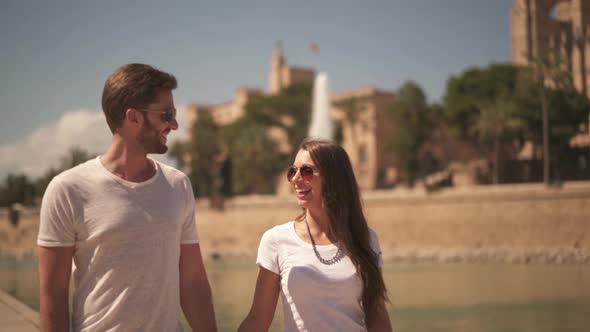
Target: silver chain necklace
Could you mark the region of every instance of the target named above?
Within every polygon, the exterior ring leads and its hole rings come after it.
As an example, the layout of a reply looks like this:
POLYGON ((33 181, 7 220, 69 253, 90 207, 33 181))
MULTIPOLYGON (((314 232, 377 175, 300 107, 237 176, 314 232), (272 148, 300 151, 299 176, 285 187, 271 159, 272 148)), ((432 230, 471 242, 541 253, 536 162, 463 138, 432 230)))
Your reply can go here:
POLYGON ((339 246, 338 249, 335 255, 330 259, 326 259, 322 258, 318 250, 317 250, 315 242, 311 234, 311 232, 307 221, 305 218, 305 222, 308 234, 312 243, 313 249, 315 254, 317 258, 322 264, 327 265, 332 265, 338 262, 345 256, 343 252, 339 246))

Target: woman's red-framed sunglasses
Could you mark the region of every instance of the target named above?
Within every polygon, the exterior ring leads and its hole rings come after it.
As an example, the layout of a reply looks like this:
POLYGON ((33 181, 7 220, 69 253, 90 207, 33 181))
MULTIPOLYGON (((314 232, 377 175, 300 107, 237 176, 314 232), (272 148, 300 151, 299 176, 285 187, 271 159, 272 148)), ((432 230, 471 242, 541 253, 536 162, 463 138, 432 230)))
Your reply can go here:
POLYGON ((308 182, 312 180, 315 172, 314 167, 310 165, 306 164, 305 164, 300 167, 292 166, 289 167, 286 174, 287 178, 288 181, 291 182, 293 178, 297 173, 299 171, 300 175, 303 180, 308 182))

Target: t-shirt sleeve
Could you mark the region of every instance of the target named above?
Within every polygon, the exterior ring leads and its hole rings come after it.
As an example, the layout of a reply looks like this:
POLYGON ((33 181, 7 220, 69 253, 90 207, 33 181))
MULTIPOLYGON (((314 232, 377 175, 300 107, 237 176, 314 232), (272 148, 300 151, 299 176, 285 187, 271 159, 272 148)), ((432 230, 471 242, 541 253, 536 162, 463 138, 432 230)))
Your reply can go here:
POLYGON ((256 263, 259 266, 271 271, 276 274, 280 275, 278 260, 278 247, 276 242, 275 233, 275 229, 273 228, 266 231, 263 235, 260 242, 256 263))
POLYGON ((76 237, 75 227, 74 206, 73 198, 69 195, 59 177, 55 177, 49 184, 43 197, 40 212, 40 222, 37 243, 39 246, 52 247, 63 247, 74 246, 76 237))
POLYGON ((370 244, 373 250, 378 256, 378 266, 381 267, 383 266, 382 254, 377 234, 371 229, 369 229, 370 233, 370 244))
POLYGON ((183 185, 185 193, 185 201, 186 201, 184 218, 182 226, 181 240, 181 244, 191 244, 199 242, 196 224, 195 205, 195 201, 191 184, 189 179, 186 177, 183 185))

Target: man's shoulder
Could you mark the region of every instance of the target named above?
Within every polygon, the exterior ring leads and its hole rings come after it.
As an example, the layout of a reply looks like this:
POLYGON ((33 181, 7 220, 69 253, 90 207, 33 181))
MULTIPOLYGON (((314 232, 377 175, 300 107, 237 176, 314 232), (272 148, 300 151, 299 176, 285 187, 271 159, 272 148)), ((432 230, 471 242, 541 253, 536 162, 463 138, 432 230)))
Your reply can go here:
POLYGON ((163 174, 165 176, 170 179, 175 180, 188 180, 188 176, 183 172, 174 167, 168 165, 162 162, 155 160, 153 161, 158 164, 158 166, 163 174))
POLYGON ((95 188, 94 184, 88 179, 92 179, 92 174, 96 174, 95 167, 96 158, 87 161, 60 173, 53 177, 49 183, 43 195, 43 199, 44 201, 56 199, 60 199, 60 197, 68 197, 76 199, 79 198, 80 193, 95 188))
POLYGON ((91 174, 95 174, 96 168, 98 164, 98 158, 94 158, 87 161, 77 165, 69 169, 63 171, 54 177, 51 182, 54 182, 64 184, 74 183, 78 182, 82 178, 87 179, 91 174))

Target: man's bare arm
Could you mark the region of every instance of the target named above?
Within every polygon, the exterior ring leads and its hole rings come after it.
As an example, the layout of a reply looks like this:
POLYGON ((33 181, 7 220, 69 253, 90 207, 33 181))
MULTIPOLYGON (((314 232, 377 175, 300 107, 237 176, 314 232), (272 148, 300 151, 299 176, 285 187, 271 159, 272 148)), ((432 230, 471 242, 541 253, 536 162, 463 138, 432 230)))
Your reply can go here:
POLYGON ((40 323, 42 332, 56 332, 69 331, 69 287, 72 265, 72 259, 74 251, 74 247, 46 247, 38 246, 38 261, 40 300, 40 323))
POLYGON ((193 331, 201 331, 212 332, 217 330, 210 287, 202 258, 199 244, 186 244, 181 246, 181 251, 179 268, 180 276, 180 296, 182 309, 187 320, 193 331))

